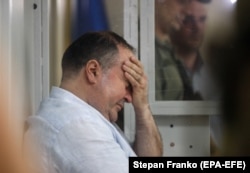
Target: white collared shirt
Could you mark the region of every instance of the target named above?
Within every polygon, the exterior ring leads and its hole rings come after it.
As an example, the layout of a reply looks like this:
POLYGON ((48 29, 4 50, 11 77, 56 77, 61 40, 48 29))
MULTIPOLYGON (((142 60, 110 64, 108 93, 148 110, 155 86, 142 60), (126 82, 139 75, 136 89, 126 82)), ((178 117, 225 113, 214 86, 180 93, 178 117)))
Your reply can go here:
POLYGON ((110 173, 128 173, 128 157, 136 155, 128 143, 113 125, 107 120, 95 109, 82 100, 71 93, 63 89, 57 87, 53 87, 49 98, 45 99, 41 104, 36 116, 29 117, 27 121, 29 125, 29 128, 26 134, 26 139, 34 139, 35 144, 40 154, 42 168, 41 172, 46 173, 110 173))

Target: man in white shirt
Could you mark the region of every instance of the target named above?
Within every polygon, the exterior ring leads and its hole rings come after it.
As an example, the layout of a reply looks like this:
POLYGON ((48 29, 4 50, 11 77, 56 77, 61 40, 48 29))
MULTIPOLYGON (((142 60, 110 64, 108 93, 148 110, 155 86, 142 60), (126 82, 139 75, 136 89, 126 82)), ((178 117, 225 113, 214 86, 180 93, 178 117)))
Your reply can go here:
POLYGON ((161 138, 150 109, 148 98, 147 78, 144 73, 142 63, 135 57, 133 47, 126 42, 123 38, 112 32, 91 32, 85 34, 71 44, 65 52, 62 61, 62 65, 63 75, 60 87, 53 87, 49 97, 42 102, 36 115, 29 117, 27 121, 29 128, 26 134, 26 143, 33 142, 35 145, 35 151, 39 152, 41 160, 39 171, 46 173, 91 173, 128 172, 128 157, 133 156, 162 156, 162 143, 161 138), (133 150, 113 124, 118 119, 118 113, 123 107, 125 103, 132 103, 136 116, 136 133, 133 150))

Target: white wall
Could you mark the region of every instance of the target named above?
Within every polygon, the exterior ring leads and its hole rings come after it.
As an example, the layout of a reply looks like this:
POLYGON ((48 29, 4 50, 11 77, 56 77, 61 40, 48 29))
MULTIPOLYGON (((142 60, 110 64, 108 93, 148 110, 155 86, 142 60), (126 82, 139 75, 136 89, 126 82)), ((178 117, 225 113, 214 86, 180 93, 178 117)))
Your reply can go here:
POLYGON ((27 68, 27 58, 25 48, 27 47, 24 43, 25 38, 24 33, 24 0, 1 0, 0 3, 0 68, 0 81, 1 85, 0 90, 1 104, 7 104, 9 114, 0 116, 8 116, 8 122, 11 128, 12 129, 17 131, 21 136, 23 128, 23 119, 27 113, 29 113, 29 98, 28 94, 29 86, 28 84, 29 78, 26 77, 28 74, 26 70, 27 68))
POLYGON ((43 0, 1 0, 0 3, 0 56, 0 60, 2 68, 0 68, 0 80, 2 87, 1 89, 6 97, 5 100, 1 99, 2 102, 7 102, 12 113, 10 115, 10 124, 16 120, 20 120, 20 128, 23 128, 23 122, 24 118, 32 114, 34 114, 42 98, 48 94, 48 66, 49 68, 48 59, 48 48, 49 44, 48 39, 48 27, 49 23, 47 18, 49 14, 46 10, 48 10, 47 1, 43 0), (37 8, 32 8, 35 3, 37 8))

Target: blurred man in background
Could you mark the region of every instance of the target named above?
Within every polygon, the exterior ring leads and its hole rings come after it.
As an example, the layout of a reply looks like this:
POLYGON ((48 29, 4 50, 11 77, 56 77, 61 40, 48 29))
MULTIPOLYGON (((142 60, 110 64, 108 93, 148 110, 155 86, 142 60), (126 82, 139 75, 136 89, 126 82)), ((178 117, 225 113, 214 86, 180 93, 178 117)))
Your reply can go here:
MULTIPOLYGON (((215 87, 211 78, 210 72, 201 53, 201 49, 205 35, 207 25, 208 11, 207 6, 212 0, 203 1, 191 0, 186 9, 186 15, 180 30, 176 31, 171 34, 171 38, 174 49, 174 54, 178 65, 177 66, 182 77, 183 82, 184 86, 184 100, 215 100, 215 96, 217 97, 218 93, 215 92, 215 87)), ((219 126, 220 124, 220 119, 214 115, 210 117, 211 135, 211 154, 215 155, 221 142, 221 130, 219 126)))
MULTIPOLYGON (((184 97, 185 83, 183 83, 183 77, 178 68, 178 63, 174 54, 171 35, 177 31, 180 30, 183 24, 185 16, 187 12, 187 7, 193 0, 155 0, 155 91, 155 96, 156 100, 183 100, 184 97)), ((212 0, 194 0, 203 3, 208 3, 212 0)), ((199 27, 201 27, 201 23, 199 23, 199 27)))
POLYGON ((204 37, 206 27, 207 15, 207 11, 206 7, 203 3, 196 0, 191 0, 189 4, 186 8, 186 15, 180 30, 172 33, 171 36, 172 43, 174 47, 174 52, 175 58, 179 61, 178 68, 182 76, 184 85, 184 100, 200 100, 202 96, 200 95, 199 91, 195 91, 193 87, 194 83, 193 82, 197 75, 200 75, 201 69, 203 66, 203 57, 201 57, 200 49, 202 45, 204 37))
POLYGON ((175 31, 180 29, 185 16, 184 10, 189 1, 190 0, 155 0, 155 90, 155 94, 156 100, 181 100, 183 96, 183 86, 181 77, 177 68, 176 69, 176 64, 175 60, 173 56, 172 47, 170 38, 170 34, 175 31))

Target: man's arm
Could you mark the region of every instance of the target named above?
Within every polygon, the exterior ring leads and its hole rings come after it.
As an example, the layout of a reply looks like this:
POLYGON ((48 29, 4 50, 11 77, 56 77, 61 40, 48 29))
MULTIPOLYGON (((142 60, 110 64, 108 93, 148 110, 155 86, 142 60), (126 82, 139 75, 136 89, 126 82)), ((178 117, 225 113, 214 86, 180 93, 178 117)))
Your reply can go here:
POLYGON ((139 60, 132 56, 128 62, 127 60, 123 66, 123 70, 125 71, 125 75, 132 87, 132 104, 133 104, 136 116, 136 133, 134 145, 134 149, 138 156, 162 156, 163 152, 163 145, 160 133, 152 115, 148 99, 148 82, 144 72, 143 67, 139 60))
POLYGON ((136 133, 134 147, 135 152, 140 156, 162 156, 163 154, 163 146, 161 137, 158 129, 156 125, 149 107, 148 108, 144 108, 146 109, 142 111, 135 111, 136 113, 136 133))

